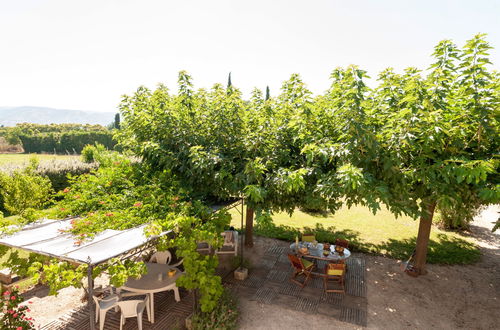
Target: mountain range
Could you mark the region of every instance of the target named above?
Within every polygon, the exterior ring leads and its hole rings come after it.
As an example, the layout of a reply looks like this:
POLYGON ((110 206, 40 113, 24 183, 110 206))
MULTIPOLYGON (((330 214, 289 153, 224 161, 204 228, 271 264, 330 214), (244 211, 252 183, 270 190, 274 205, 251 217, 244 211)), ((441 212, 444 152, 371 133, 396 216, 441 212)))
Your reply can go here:
POLYGON ((0 126, 14 126, 19 123, 52 124, 72 123, 83 124, 98 124, 106 126, 114 121, 115 112, 100 112, 49 108, 45 107, 25 106, 21 106, 19 107, 0 107, 0 126))

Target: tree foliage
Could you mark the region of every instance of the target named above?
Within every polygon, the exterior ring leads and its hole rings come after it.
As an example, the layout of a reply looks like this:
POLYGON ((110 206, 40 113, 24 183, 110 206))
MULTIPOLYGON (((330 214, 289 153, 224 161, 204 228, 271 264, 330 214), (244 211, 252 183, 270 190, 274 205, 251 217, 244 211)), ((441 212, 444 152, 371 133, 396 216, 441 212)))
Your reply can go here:
POLYGON ((239 90, 233 84, 225 90, 219 83, 209 90, 193 88, 191 77, 185 72, 180 72, 178 94, 173 94, 162 84, 153 92, 141 86, 134 95, 124 97, 120 107, 124 119, 120 142, 131 149, 156 171, 171 170, 187 190, 205 198, 222 198, 243 194, 252 208, 267 211, 285 210, 291 212, 296 207, 310 207, 335 210, 343 203, 365 205, 375 212, 384 204, 396 215, 407 214, 413 217, 427 216, 435 203, 449 227, 465 226, 472 218, 479 205, 497 202, 500 198, 498 182, 498 126, 499 74, 491 70, 487 55, 490 48, 483 35, 477 35, 461 49, 448 40, 438 43, 433 54, 434 62, 426 72, 410 67, 400 74, 389 68, 378 76, 378 86, 372 89, 366 85, 366 72, 355 66, 335 69, 331 75, 331 87, 324 94, 314 97, 296 73, 283 83, 279 96, 265 98, 260 90, 253 90, 250 100, 244 101, 239 90))
POLYGON ((223 198, 244 193, 251 205, 259 209, 292 211, 296 207, 312 204, 335 211, 341 203, 365 205, 376 211, 382 201, 396 214, 406 213, 415 217, 422 213, 422 203, 428 199, 437 202, 444 218, 469 221, 479 205, 496 201, 499 197, 498 184, 498 74, 488 69, 487 51, 491 48, 480 34, 460 49, 446 40, 438 44, 433 55, 435 61, 425 75, 416 68, 408 68, 401 75, 388 68, 379 75, 377 88, 371 89, 365 85, 366 72, 354 66, 335 69, 331 75, 332 85, 326 93, 314 98, 298 75, 294 75, 282 85, 281 95, 264 100, 260 90, 255 90, 249 101, 243 102, 240 91, 231 84, 229 94, 217 83, 210 91, 193 89, 190 75, 184 72, 179 73, 179 94, 171 94, 164 85, 152 92, 142 86, 134 95, 125 97, 120 107, 125 120, 122 140, 155 169, 173 171, 188 188, 204 196, 223 198))
MULTIPOLYGON (((151 173, 147 167, 120 154, 96 148, 94 158, 101 165, 90 173, 70 178, 70 186, 58 193, 60 199, 50 217, 63 218, 70 216, 79 216, 70 221, 70 226, 65 232, 73 237, 75 247, 92 239, 95 235, 108 229, 124 230, 148 223, 145 232, 148 235, 158 234, 171 229, 175 235, 159 242, 157 249, 175 248, 177 256, 184 259, 185 274, 178 279, 178 285, 190 289, 198 289, 201 294, 201 311, 208 312, 214 308, 223 290, 220 277, 214 274, 218 259, 213 256, 202 256, 196 250, 196 243, 203 240, 215 247, 222 245, 222 239, 220 234, 229 223, 230 217, 225 211, 214 214, 211 209, 198 201, 192 201, 169 172, 151 173)), ((54 259, 43 258, 33 253, 27 258, 20 258, 16 252, 11 252, 6 264, 20 274, 27 274, 49 285, 51 295, 66 286, 82 287, 87 273, 87 265, 76 266, 70 263, 54 259)), ((122 286, 129 277, 138 277, 146 271, 144 263, 130 260, 113 259, 94 268, 93 277, 97 276, 104 271, 108 272, 111 284, 117 287, 122 286)))

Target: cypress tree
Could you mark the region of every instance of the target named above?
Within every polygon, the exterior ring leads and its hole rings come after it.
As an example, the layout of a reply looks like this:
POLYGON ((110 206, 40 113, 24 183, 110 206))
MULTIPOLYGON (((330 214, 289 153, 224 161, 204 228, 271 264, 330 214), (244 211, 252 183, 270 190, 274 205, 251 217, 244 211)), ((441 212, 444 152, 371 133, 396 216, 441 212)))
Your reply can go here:
POLYGON ((120 114, 118 113, 115 114, 115 119, 114 126, 116 129, 120 129, 120 114))
POLYGON ((227 89, 230 89, 232 86, 231 77, 231 73, 230 71, 228 78, 227 89))
POLYGON ((269 100, 270 96, 270 93, 269 86, 266 86, 266 92, 265 99, 266 101, 269 100))

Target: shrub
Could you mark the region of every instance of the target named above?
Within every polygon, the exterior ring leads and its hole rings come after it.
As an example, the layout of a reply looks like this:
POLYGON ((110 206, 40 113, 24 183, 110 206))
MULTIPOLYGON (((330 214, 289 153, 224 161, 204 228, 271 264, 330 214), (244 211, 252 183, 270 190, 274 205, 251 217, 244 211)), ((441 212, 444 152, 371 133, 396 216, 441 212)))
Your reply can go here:
POLYGON ((0 195, 2 196, 3 206, 10 214, 22 214, 29 208, 37 209, 41 208, 47 204, 53 191, 49 179, 41 176, 34 171, 38 165, 36 159, 30 159, 31 164, 23 170, 16 170, 11 175, 5 174, 0 172, 0 195))
POLYGON ((216 307, 210 312, 198 312, 193 315, 192 322, 193 328, 194 330, 217 329, 236 329, 239 315, 236 299, 232 295, 230 290, 225 289, 216 307))
POLYGON ((92 163, 96 161, 96 156, 100 153, 106 152, 106 148, 101 144, 96 143, 94 147, 94 145, 87 145, 83 148, 81 156, 82 156, 82 161, 85 163, 92 163))
POLYGON ((20 295, 18 287, 14 287, 9 291, 3 291, 0 298, 0 316, 1 314, 0 322, 2 325, 2 329, 9 330, 20 330, 35 329, 34 324, 32 318, 27 316, 27 313, 30 311, 27 305, 20 306, 19 304, 24 301, 20 295))
POLYGON ((21 145, 19 144, 12 144, 5 138, 0 136, 0 153, 15 153, 22 152, 23 150, 21 145))
POLYGON ((63 188, 69 187, 69 176, 73 177, 88 173, 93 170, 98 168, 98 164, 94 163, 88 164, 75 159, 69 160, 59 160, 55 159, 55 160, 48 162, 43 162, 37 167, 36 172, 37 173, 48 178, 50 181, 55 192, 65 189, 63 188))
MULTIPOLYGON (((88 164, 76 159, 54 159, 50 161, 43 161, 39 163, 35 171, 36 173, 49 179, 53 188, 57 192, 69 186, 68 175, 77 176, 88 173, 93 170, 98 168, 98 164, 94 163, 88 164)), ((0 171, 12 175, 16 170, 18 171, 23 169, 27 166, 24 164, 9 164, 0 166, 0 171)), ((0 211, 3 205, 1 195, 0 196, 0 211)))

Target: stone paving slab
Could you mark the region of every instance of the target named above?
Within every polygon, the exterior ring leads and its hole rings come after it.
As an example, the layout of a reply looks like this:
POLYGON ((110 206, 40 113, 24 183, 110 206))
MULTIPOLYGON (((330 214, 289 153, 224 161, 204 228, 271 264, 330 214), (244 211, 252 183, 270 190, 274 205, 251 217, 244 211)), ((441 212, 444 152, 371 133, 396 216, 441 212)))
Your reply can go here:
POLYGON ((365 271, 365 259, 353 256, 346 261, 347 268, 345 288, 347 294, 329 293, 324 292, 323 278, 316 276, 310 279, 304 289, 289 280, 293 271, 287 256, 288 248, 280 246, 271 246, 266 251, 264 256, 265 260, 276 260, 272 268, 256 268, 250 271, 249 278, 242 282, 229 280, 234 291, 241 297, 265 304, 278 305, 288 309, 314 314, 318 313, 342 321, 366 327, 367 319, 367 309, 365 271))
MULTIPOLYGON (((193 295, 190 293, 181 289, 180 291, 181 297, 181 302, 175 302, 172 291, 158 293, 154 295, 155 299, 155 323, 152 324, 148 321, 146 312, 143 313, 142 325, 144 330, 157 330, 180 329, 184 327, 186 317, 193 312, 193 295)), ((90 330, 88 309, 85 305, 75 310, 71 311, 58 319, 43 326, 40 330, 90 330)), ((111 310, 106 314, 105 329, 115 330, 120 328, 120 312, 115 312, 111 310)), ((122 329, 129 330, 134 330, 138 327, 136 318, 129 318, 122 329)), ((100 326, 96 323, 96 330, 100 326)))

